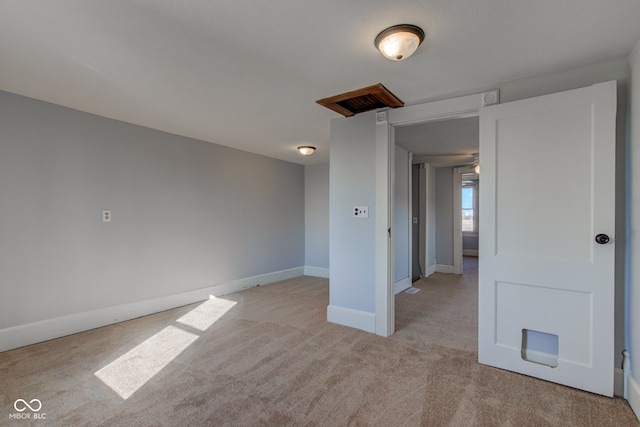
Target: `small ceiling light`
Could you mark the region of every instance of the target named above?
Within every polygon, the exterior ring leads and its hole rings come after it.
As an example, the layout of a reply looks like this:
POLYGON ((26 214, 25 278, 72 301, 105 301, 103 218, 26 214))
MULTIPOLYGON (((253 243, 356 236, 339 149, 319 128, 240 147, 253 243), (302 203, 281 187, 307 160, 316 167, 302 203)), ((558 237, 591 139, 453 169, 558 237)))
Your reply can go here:
POLYGON ((425 35, 424 30, 414 25, 404 24, 393 26, 388 28, 379 33, 375 40, 375 46, 385 57, 391 60, 398 61, 405 59, 412 55, 418 48, 424 39, 425 35))
POLYGON ((301 146, 297 148, 300 153, 305 156, 309 156, 313 154, 316 148, 311 146, 301 146))

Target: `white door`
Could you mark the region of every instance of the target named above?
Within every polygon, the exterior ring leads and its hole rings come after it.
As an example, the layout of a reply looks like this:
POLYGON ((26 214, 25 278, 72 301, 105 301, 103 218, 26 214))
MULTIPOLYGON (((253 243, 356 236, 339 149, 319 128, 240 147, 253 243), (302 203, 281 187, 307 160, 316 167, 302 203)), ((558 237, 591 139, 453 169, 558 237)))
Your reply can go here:
POLYGON ((614 367, 614 231, 616 82, 607 82, 586 88, 482 108, 480 112, 480 211, 479 322, 479 362, 596 393, 612 396, 614 367))

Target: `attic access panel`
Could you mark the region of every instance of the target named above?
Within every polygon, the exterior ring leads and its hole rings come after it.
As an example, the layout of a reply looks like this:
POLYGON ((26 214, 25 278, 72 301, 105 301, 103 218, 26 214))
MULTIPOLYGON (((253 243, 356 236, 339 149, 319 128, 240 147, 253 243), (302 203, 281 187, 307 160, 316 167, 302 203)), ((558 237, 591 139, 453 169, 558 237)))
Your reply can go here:
POLYGON ((386 107, 395 108, 404 106, 403 102, 381 84, 377 84, 372 86, 367 87, 328 98, 317 100, 317 103, 347 117, 360 113, 386 107))

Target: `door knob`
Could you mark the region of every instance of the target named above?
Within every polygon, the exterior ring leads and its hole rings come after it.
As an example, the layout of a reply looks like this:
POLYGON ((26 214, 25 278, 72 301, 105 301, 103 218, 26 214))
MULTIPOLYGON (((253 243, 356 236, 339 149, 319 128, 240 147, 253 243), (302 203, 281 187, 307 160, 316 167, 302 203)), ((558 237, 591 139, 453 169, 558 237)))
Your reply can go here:
POLYGON ((599 234, 595 236, 595 241, 599 244, 606 244, 608 243, 610 239, 608 235, 604 234, 599 234))

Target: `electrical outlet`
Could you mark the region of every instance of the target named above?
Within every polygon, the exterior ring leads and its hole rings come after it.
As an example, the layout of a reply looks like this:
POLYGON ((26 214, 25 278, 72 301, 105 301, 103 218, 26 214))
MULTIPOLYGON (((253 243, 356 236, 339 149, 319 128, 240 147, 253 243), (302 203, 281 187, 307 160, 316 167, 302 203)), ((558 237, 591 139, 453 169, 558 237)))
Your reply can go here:
POLYGON ((353 209, 353 217, 356 218, 368 218, 368 206, 354 206, 353 209))
POLYGON ((111 222, 111 211, 109 210, 103 210, 102 213, 102 218, 103 222, 111 222))

